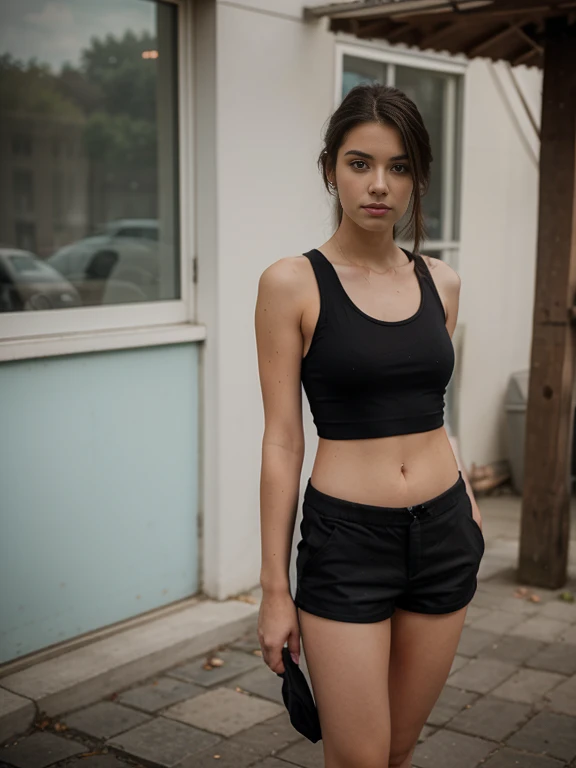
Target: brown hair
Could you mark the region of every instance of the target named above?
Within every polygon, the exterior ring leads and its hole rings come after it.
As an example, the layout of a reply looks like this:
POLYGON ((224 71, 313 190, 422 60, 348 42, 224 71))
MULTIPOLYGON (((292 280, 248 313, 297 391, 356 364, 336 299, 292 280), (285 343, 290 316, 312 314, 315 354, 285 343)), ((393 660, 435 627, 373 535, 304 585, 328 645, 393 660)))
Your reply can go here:
POLYGON ((335 196, 334 216, 336 228, 341 224, 343 210, 336 191, 331 188, 328 181, 328 172, 335 169, 338 151, 349 131, 360 123, 374 122, 390 125, 398 130, 408 155, 413 182, 410 216, 403 229, 414 242, 414 252, 418 251, 420 244, 426 233, 420 198, 428 191, 432 155, 429 136, 421 115, 414 102, 403 92, 397 88, 376 83, 358 85, 352 88, 331 116, 324 135, 324 146, 318 158, 318 164, 326 189, 335 196))

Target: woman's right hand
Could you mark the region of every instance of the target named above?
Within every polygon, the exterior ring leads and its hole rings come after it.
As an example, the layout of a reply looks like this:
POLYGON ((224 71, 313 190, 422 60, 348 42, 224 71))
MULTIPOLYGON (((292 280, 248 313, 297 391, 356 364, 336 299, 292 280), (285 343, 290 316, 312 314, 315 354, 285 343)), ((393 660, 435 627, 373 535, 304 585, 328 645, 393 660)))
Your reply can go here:
POLYGON ((300 648, 300 631, 296 607, 289 591, 278 593, 263 593, 259 612, 257 633, 264 660, 271 670, 278 674, 282 674, 285 670, 281 655, 282 647, 287 643, 289 651, 295 663, 299 664, 300 648))

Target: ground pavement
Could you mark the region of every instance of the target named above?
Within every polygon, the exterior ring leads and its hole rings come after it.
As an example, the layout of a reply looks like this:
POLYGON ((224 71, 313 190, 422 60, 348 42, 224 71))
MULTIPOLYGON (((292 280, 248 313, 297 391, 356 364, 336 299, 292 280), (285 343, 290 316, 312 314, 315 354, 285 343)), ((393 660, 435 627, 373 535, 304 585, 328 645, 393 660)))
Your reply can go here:
MULTIPOLYGON (((520 500, 513 495, 478 499, 483 514, 486 551, 479 576, 479 587, 467 614, 466 623, 448 681, 422 732, 413 759, 414 768, 576 768, 576 603, 558 599, 568 589, 576 595, 576 538, 571 541, 570 581, 561 590, 529 589, 518 596, 514 573, 518 547, 520 500)), ((255 631, 207 655, 221 660, 205 669, 206 657, 194 658, 86 708, 51 719, 40 719, 29 733, 0 748, 0 767, 45 768, 52 766, 82 768, 124 768, 129 765, 159 768, 249 768, 324 768, 322 742, 313 745, 292 728, 281 700, 281 680, 262 661, 255 631)), ((571 531, 576 534, 575 509, 571 531)), ((300 656, 305 674, 305 655, 300 656)))

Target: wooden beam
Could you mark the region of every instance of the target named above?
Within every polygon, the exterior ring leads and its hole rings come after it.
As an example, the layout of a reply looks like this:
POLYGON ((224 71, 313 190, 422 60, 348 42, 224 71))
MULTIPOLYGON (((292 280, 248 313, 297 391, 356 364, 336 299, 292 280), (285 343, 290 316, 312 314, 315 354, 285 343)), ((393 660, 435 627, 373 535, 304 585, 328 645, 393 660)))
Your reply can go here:
POLYGON ((529 64, 533 60, 539 61, 542 57, 542 53, 535 48, 530 48, 518 56, 517 56, 512 60, 510 62, 512 66, 517 66, 523 64, 529 64))
POLYGON ((488 49, 494 44, 515 33, 515 25, 509 24, 506 28, 487 38, 470 49, 466 53, 471 58, 483 53, 487 49, 488 49))
POLYGON ((518 579, 521 583, 550 588, 559 588, 566 584, 569 540, 571 484, 570 460, 572 446, 576 368, 576 328, 572 321, 572 309, 576 303, 576 32, 564 19, 549 19, 546 25, 541 137, 538 234, 535 299, 524 455, 524 477, 518 579))
MULTIPOLYGON (((445 21, 442 25, 434 31, 423 34, 422 38, 418 42, 419 47, 423 49, 434 47, 442 42, 448 37, 450 37, 456 33, 459 29, 458 17, 456 15, 447 22, 445 21)), ((406 27, 413 27, 409 24, 405 24, 406 27)))

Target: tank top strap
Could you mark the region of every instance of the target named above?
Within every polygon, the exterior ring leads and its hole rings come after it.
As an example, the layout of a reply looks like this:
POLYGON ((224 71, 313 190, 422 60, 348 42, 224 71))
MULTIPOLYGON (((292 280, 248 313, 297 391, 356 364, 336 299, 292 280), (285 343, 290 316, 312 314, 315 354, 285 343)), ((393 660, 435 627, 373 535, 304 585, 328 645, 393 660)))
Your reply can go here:
POLYGON ((316 249, 311 249, 303 254, 309 259, 313 269, 319 289, 320 297, 320 314, 318 320, 319 325, 325 318, 328 307, 332 307, 333 310, 342 304, 340 295, 341 287, 337 276, 332 265, 324 255, 316 249))
POLYGON ((417 268, 420 264, 420 272, 425 278, 425 284, 429 286, 429 290, 433 295, 437 304, 441 311, 444 322, 446 321, 446 312, 430 270, 425 260, 421 254, 413 252, 413 255, 416 261, 415 268, 417 268))

